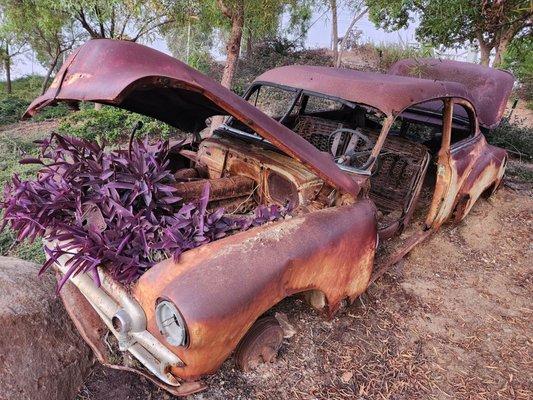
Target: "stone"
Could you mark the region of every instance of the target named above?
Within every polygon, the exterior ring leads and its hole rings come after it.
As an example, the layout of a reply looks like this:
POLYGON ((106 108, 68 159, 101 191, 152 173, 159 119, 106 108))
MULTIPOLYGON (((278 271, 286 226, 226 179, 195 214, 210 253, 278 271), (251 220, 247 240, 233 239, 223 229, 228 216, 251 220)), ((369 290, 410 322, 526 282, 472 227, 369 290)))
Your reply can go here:
POLYGON ((275 317, 279 323, 283 331, 283 337, 286 338, 290 338, 295 335, 297 331, 294 327, 289 321, 286 314, 281 312, 275 312, 275 317))
POLYGON ((0 257, 0 400, 73 400, 91 369, 93 362, 92 352, 78 333, 64 308, 59 296, 55 294, 56 283, 51 273, 38 277, 39 266, 33 263, 10 257, 0 257))
POLYGON ((351 380, 353 376, 353 372, 349 371, 345 371, 341 376, 341 380, 343 383, 347 383, 351 380))

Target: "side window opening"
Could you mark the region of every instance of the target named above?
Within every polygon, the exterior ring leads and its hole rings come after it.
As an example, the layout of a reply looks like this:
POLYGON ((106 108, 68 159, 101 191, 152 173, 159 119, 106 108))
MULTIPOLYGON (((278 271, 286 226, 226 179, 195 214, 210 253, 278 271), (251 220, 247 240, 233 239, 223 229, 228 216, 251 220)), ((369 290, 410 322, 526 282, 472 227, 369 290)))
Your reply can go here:
POLYGON ((453 104, 453 115, 451 135, 451 145, 473 137, 475 133, 475 117, 471 109, 461 104, 453 104))
POLYGON ((416 216, 425 215, 430 203, 435 182, 436 166, 429 160, 441 149, 443 119, 442 112, 444 105, 442 99, 419 104, 405 110, 396 118, 385 140, 372 170, 370 196, 378 208, 378 225, 380 230, 393 226, 404 226, 415 210, 416 216))
POLYGON ((284 116, 291 107, 298 92, 288 90, 273 86, 263 85, 256 88, 247 99, 249 103, 250 103, 259 109, 264 113, 274 119, 279 120, 284 116))
POLYGON ((442 140, 442 126, 443 124, 442 115, 444 104, 442 100, 434 100, 429 102, 421 103, 409 108, 402 112, 395 121, 389 133, 389 136, 398 136, 412 142, 422 144, 433 155, 437 153, 440 148, 442 140))

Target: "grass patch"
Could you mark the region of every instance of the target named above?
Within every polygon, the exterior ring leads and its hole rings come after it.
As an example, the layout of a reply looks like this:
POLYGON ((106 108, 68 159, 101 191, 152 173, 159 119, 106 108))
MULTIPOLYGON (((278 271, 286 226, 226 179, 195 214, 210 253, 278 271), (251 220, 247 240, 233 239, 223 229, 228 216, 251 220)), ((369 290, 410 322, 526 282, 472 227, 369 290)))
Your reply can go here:
MULTIPOLYGON (((36 146, 32 141, 37 137, 13 137, 4 132, 0 134, 0 188, 3 188, 6 183, 10 181, 12 176, 16 174, 22 179, 33 178, 40 167, 36 165, 23 165, 19 164, 19 160, 24 157, 37 155, 38 151, 36 146)), ((7 226, 0 234, 0 254, 4 256, 11 256, 38 263, 44 263, 44 253, 42 249, 42 243, 38 241, 31 243, 27 241, 19 242, 16 238, 15 233, 7 226)), ((0 220, 3 218, 0 213, 0 220)))
POLYGON ((0 125, 12 124, 20 120, 24 112, 30 103, 16 96, 6 96, 0 99, 0 125))
MULTIPOLYGON (((33 100, 41 94, 41 86, 43 77, 35 75, 14 80, 12 83, 12 94, 5 94, 5 82, 0 82, 0 126, 18 122, 27 108, 33 100)), ((62 103, 54 107, 47 107, 34 117, 34 121, 40 121, 63 117, 70 112, 67 106, 62 103)))
MULTIPOLYGON (((12 81, 12 94, 25 101, 30 102, 41 94, 41 88, 44 77, 37 75, 30 75, 25 77, 19 78, 12 81)), ((0 100, 7 97, 12 96, 7 94, 5 89, 6 83, 5 81, 0 81, 0 100)))
POLYGON ((410 46, 405 46, 398 44, 386 44, 382 43, 374 47, 379 55, 379 69, 383 71, 388 71, 391 66, 398 61, 410 58, 420 58, 433 57, 434 55, 433 48, 424 46, 417 48, 410 46))

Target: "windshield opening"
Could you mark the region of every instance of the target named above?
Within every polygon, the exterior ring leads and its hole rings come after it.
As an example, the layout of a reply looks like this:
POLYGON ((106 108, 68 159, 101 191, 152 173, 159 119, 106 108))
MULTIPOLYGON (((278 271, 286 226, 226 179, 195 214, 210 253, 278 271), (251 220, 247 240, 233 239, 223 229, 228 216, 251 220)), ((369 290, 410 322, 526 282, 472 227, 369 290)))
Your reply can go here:
MULTIPOLYGON (((370 166, 372 150, 380 134, 385 116, 382 112, 367 106, 316 93, 278 85, 262 83, 253 85, 244 96, 246 100, 266 114, 289 128, 321 151, 329 153, 334 161, 343 169, 365 170, 370 166)), ((255 132, 234 118, 230 118, 226 123, 225 128, 235 132, 243 133, 247 138, 263 141, 255 132)))

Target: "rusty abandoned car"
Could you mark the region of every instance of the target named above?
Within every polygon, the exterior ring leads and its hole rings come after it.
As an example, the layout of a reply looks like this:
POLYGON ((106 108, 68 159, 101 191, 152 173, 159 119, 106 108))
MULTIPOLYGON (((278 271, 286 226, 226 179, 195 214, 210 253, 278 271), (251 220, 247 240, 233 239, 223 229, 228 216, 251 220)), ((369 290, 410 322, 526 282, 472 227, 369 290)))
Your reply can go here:
MULTIPOLYGON (((86 274, 74 275, 60 293, 71 318, 103 364, 112 364, 110 351, 104 340, 111 332, 117 339, 121 351, 130 353, 137 362, 112 367, 135 370, 177 396, 203 390, 202 376, 213 373, 233 354, 238 365, 246 370, 260 361, 273 361, 282 342, 282 329, 268 311, 286 297, 298 294, 327 316, 333 315, 346 301, 352 302, 377 278, 447 221, 460 222, 480 196, 490 196, 502 182, 507 157, 505 151, 487 144, 482 132, 500 123, 514 81, 511 73, 466 63, 430 59, 398 61, 387 74, 311 66, 285 66, 265 72, 252 83, 242 99, 208 77, 163 53, 134 43, 94 39, 78 49, 67 59, 48 91, 29 106, 28 117, 49 104, 88 101, 115 106, 152 117, 192 134, 194 138, 172 158, 172 168, 190 179, 180 182, 180 196, 191 199, 200 196, 202 182, 211 182, 210 207, 224 206, 227 211, 243 213, 262 203, 290 206, 291 217, 227 236, 183 253, 178 261, 171 258, 158 262, 129 287, 122 286, 100 269, 100 287, 86 274), (226 116, 224 124, 207 135, 206 120, 217 115, 226 116)), ((55 264, 56 271, 65 274, 67 255, 55 264)))

